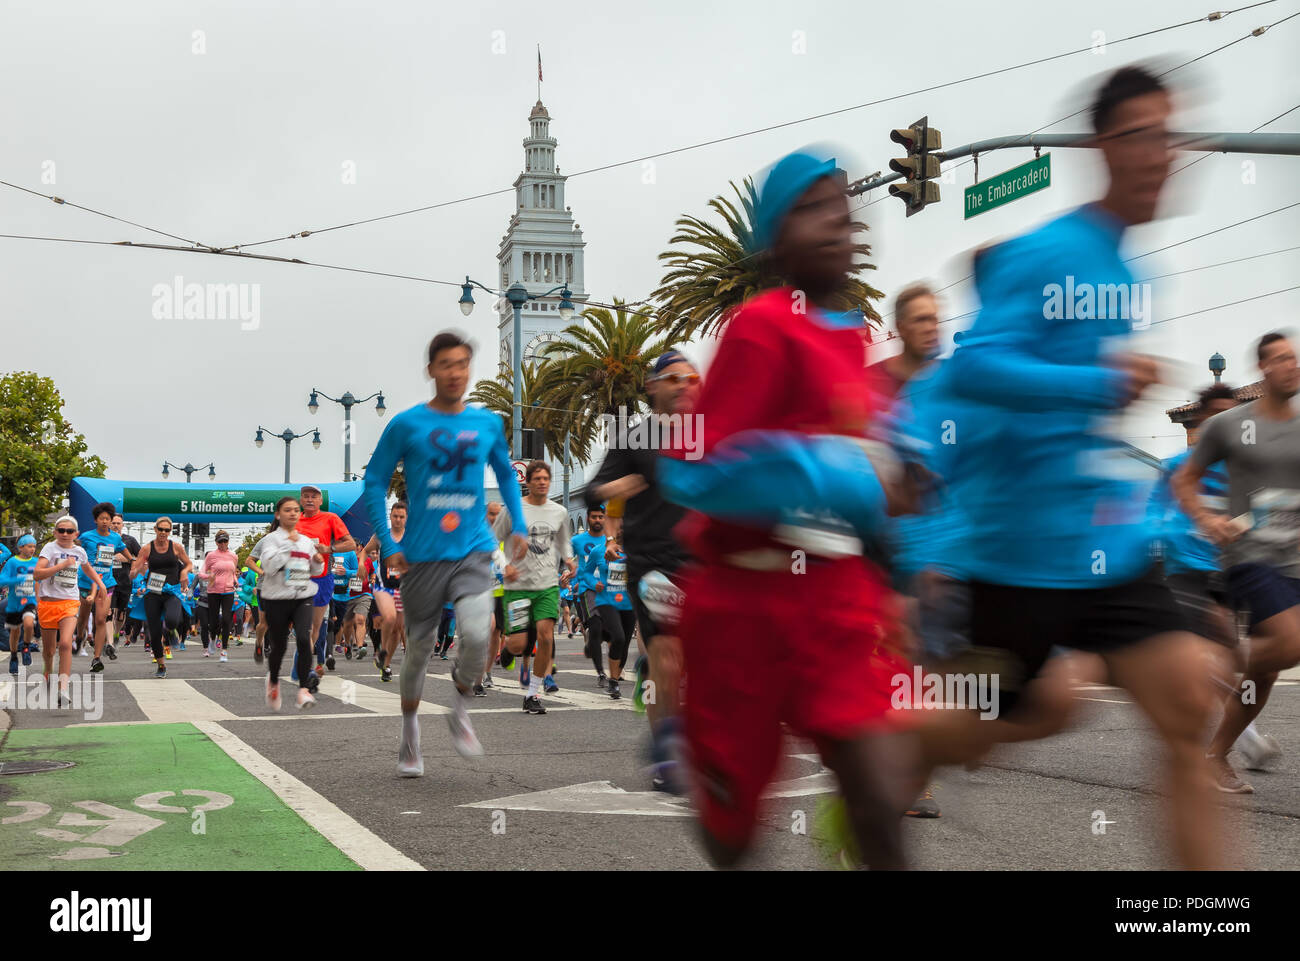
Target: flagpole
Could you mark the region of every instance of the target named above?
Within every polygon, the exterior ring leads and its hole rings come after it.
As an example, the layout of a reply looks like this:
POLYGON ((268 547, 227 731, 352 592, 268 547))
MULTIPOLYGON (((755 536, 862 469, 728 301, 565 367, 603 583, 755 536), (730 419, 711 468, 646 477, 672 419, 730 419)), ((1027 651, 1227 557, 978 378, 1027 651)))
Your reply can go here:
POLYGON ((538 59, 538 84, 537 86, 538 96, 539 103, 541 99, 540 94, 540 87, 542 80, 542 65, 540 51, 540 44, 537 45, 538 59))

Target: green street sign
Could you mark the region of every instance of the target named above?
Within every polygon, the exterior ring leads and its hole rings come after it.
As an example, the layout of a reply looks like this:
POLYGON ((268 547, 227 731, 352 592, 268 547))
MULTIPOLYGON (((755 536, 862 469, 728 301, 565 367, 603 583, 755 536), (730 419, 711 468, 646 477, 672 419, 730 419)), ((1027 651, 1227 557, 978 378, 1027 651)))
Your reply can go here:
POLYGON ((1050 153, 1044 155, 965 189, 964 196, 964 219, 968 219, 1047 187, 1051 184, 1050 153))
MULTIPOLYGON (((123 514, 174 515, 222 515, 259 521, 272 516, 275 502, 282 496, 299 497, 299 488, 241 490, 184 484, 173 487, 123 488, 123 514)), ((321 510, 329 510, 329 492, 322 492, 321 510)))

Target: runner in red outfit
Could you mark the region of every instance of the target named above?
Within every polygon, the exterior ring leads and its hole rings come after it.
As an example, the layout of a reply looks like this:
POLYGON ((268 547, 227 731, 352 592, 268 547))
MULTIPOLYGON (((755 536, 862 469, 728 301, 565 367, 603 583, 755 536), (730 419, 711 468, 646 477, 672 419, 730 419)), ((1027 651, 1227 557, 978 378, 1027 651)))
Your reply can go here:
POLYGON ((704 439, 700 450, 677 450, 659 470, 666 496, 696 510, 678 528, 699 563, 687 569, 681 629, 686 673, 685 732, 698 785, 706 848, 717 864, 730 867, 744 854, 753 836, 760 793, 774 776, 781 754, 782 722, 815 742, 822 757, 838 777, 862 857, 873 868, 903 867, 899 821, 908 797, 908 753, 899 713, 890 709, 891 678, 910 667, 885 643, 891 602, 885 576, 864 555, 865 516, 883 516, 885 493, 863 451, 873 400, 865 368, 867 332, 857 311, 847 316, 828 311, 854 257, 848 203, 835 162, 794 153, 775 166, 764 185, 758 216, 759 233, 789 285, 751 299, 728 324, 706 379, 694 420, 704 439), (811 481, 812 499, 750 457, 754 446, 771 442, 806 451, 818 444, 844 456, 839 463, 823 454, 809 458, 813 471, 829 470, 836 480, 811 481), (737 523, 752 488, 759 498, 791 496, 782 524, 757 520, 762 510, 737 523), (844 502, 820 495, 830 482, 858 489, 856 506, 835 516, 825 511, 844 502), (698 477, 738 464, 753 465, 703 495, 698 477), (734 639, 743 637, 748 657, 744 671, 736 670, 734 639))

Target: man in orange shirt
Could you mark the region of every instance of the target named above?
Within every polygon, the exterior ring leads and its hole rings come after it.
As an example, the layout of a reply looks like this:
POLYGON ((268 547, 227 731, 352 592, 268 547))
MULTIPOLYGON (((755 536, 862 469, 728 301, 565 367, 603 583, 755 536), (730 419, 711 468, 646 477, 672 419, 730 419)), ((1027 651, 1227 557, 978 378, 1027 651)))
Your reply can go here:
MULTIPOLYGON (((357 546, 341 519, 333 512, 321 510, 322 494, 319 488, 313 485, 303 485, 300 490, 300 501, 302 512, 297 528, 298 533, 306 535, 319 543, 329 552, 344 552, 357 550, 357 546)), ((334 566, 331 554, 325 553, 325 572, 316 577, 317 592, 313 601, 312 622, 312 636, 317 652, 320 669, 318 673, 323 674, 327 653, 321 646, 320 636, 323 623, 334 593, 334 566)))

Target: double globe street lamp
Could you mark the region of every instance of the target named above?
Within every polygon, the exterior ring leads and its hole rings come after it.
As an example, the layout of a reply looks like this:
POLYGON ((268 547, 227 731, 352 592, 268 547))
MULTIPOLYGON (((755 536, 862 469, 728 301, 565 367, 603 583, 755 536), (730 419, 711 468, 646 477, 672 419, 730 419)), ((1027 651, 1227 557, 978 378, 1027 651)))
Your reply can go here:
POLYGON ((513 391, 512 426, 512 451, 515 459, 521 458, 523 453, 521 416, 522 396, 522 358, 523 354, 521 313, 524 304, 531 300, 540 300, 558 291, 562 295, 558 311, 561 320, 567 323, 574 317, 575 307, 571 300, 572 293, 567 284, 561 284, 541 294, 531 294, 520 282, 516 282, 503 292, 491 289, 467 277, 462 287, 462 296, 458 301, 462 314, 467 317, 472 313, 475 304, 471 288, 476 287, 492 295, 505 298, 513 306, 512 369, 513 391))
MULTIPOLYGON (((183 467, 179 465, 165 461, 160 475, 166 481, 169 477, 169 467, 174 468, 185 473, 187 483, 192 482, 192 474, 197 471, 204 469, 203 467, 196 467, 188 462, 183 467)), ((209 470, 208 476, 209 480, 215 480, 215 466, 211 463, 205 467, 209 470)))
POLYGON ((323 397, 327 400, 344 406, 345 414, 344 447, 345 456, 343 481, 347 482, 352 475, 350 464, 350 456, 353 439, 353 433, 351 423, 351 410, 353 406, 378 398, 375 410, 380 419, 385 415, 386 411, 382 390, 363 398, 357 398, 349 390, 340 398, 331 397, 323 392, 313 388, 310 395, 308 409, 313 415, 319 410, 318 397, 323 397))
MULTIPOLYGON (((287 486, 290 482, 290 446, 293 440, 306 436, 306 432, 299 434, 286 428, 283 432, 276 434, 272 432, 271 436, 284 440, 285 450, 284 482, 287 486)), ((256 447, 261 448, 264 442, 263 432, 270 430, 259 426, 254 441, 256 447)), ((312 428, 311 433, 313 434, 312 445, 314 449, 319 449, 321 445, 320 433, 318 428, 312 428)))

